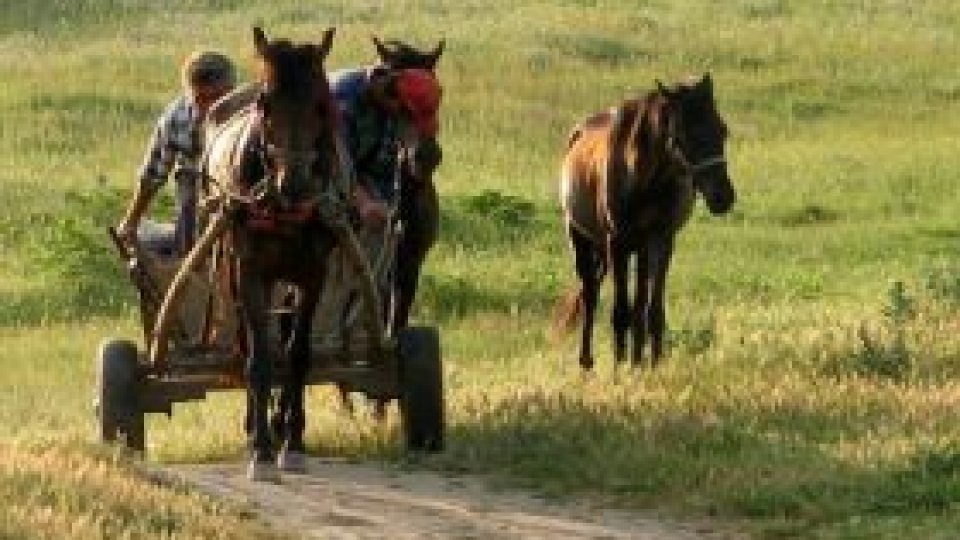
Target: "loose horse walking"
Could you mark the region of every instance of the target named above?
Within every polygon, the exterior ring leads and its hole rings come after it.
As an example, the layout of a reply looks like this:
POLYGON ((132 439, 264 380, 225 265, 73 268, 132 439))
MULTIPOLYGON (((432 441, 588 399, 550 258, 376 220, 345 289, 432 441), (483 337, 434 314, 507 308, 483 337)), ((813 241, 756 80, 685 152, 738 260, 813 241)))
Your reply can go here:
POLYGON ((658 82, 656 91, 595 115, 578 125, 571 133, 560 176, 560 196, 566 228, 572 247, 580 286, 560 302, 555 325, 569 329, 582 312, 583 320, 579 362, 584 370, 593 369, 592 329, 599 288, 608 266, 612 264, 614 284, 613 326, 615 359, 617 366, 625 359, 628 329, 633 331, 632 363, 639 364, 648 335, 654 364, 662 357, 665 329, 665 284, 676 235, 691 213, 697 192, 701 193, 713 215, 727 213, 735 201, 735 192, 727 172, 724 146, 728 131, 715 106, 712 80, 708 74, 697 81, 678 84, 668 88, 658 82), (635 298, 631 309, 628 286, 629 260, 636 253, 635 298))

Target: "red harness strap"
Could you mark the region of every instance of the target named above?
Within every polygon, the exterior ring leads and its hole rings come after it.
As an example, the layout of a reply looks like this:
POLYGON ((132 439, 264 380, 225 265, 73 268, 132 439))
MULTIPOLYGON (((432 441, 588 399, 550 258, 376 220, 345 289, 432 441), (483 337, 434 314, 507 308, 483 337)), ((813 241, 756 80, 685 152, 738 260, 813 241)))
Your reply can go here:
POLYGON ((281 232, 305 224, 315 216, 316 204, 312 201, 298 203, 288 209, 280 210, 274 207, 255 203, 247 207, 248 218, 246 223, 251 229, 263 232, 281 232))

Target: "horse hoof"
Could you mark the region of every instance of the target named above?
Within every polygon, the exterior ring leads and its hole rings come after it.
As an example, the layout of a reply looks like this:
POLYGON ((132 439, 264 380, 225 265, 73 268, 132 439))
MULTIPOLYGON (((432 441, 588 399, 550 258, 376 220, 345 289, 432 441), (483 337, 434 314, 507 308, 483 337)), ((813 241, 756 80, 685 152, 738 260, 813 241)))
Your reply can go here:
POLYGON ((307 473, 307 457, 305 453, 296 451, 291 451, 284 448, 279 454, 277 460, 277 466, 282 472, 297 473, 307 473))
POLYGON ((355 411, 352 399, 349 397, 342 397, 340 403, 339 409, 338 410, 340 415, 346 418, 350 418, 354 417, 355 411))
POLYGON ((256 459, 251 459, 247 471, 247 477, 250 481, 257 482, 265 482, 280 483, 280 473, 274 461, 263 461, 256 459))
POLYGON ((382 423, 386 420, 387 414, 386 403, 382 401, 377 401, 372 408, 372 416, 374 420, 378 423, 382 423))
POLYGON ((591 357, 579 357, 579 363, 584 372, 588 372, 592 370, 594 366, 594 359, 591 357))

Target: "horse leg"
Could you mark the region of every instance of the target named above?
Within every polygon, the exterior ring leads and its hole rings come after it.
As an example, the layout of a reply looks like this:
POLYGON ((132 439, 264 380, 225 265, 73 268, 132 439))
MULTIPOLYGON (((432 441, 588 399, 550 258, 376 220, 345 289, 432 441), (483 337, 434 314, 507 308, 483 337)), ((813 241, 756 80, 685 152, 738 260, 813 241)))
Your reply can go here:
MULTIPOLYGON (((288 375, 280 394, 276 409, 271 418, 271 429, 275 442, 286 440, 286 426, 290 409, 290 402, 291 394, 290 383, 291 377, 288 375)), ((292 290, 288 290, 282 301, 282 307, 291 311, 281 313, 278 321, 280 340, 283 347, 287 352, 288 362, 292 362, 290 352, 295 319, 293 311, 296 307, 296 296, 292 290)))
POLYGON ((652 361, 654 366, 662 358, 663 347, 666 328, 665 299, 666 279, 673 250, 673 238, 669 234, 656 239, 651 243, 649 260, 652 279, 649 305, 647 314, 651 337, 652 353, 652 361))
POLYGON ((409 235, 405 234, 403 239, 398 247, 395 281, 392 293, 394 297, 395 309, 392 319, 389 323, 391 330, 394 334, 399 330, 407 326, 411 309, 417 290, 420 272, 426 253, 419 250, 413 249, 412 240, 407 239, 409 235))
POLYGON ((632 365, 639 366, 641 362, 647 336, 649 331, 648 314, 650 299, 650 280, 648 254, 647 246, 641 245, 638 254, 637 261, 634 303, 632 315, 633 346, 631 358, 632 365))
POLYGON ((306 471, 306 452, 303 436, 305 428, 305 396, 306 380, 310 365, 310 336, 313 318, 319 298, 319 286, 314 285, 303 288, 303 297, 296 315, 295 324, 289 345, 290 375, 283 393, 288 395, 288 412, 284 431, 285 437, 278 461, 278 465, 282 471, 301 472, 306 471))
MULTIPOLYGON (((396 336, 398 332, 408 325, 410 311, 416 294, 421 269, 426 256, 426 252, 417 240, 417 230, 407 230, 398 247, 394 279, 391 294, 394 307, 392 315, 387 322, 391 335, 396 336)), ((372 414, 375 421, 382 422, 386 419, 388 402, 384 399, 375 399, 373 405, 372 414)))
POLYGON ((612 313, 612 323, 614 334, 614 350, 615 366, 619 366, 625 360, 627 333, 631 324, 628 278, 628 272, 630 252, 622 242, 611 240, 609 253, 612 263, 614 290, 614 301, 612 313))
POLYGON ((272 440, 275 442, 284 441, 287 435, 286 427, 290 410, 290 402, 289 377, 283 384, 276 407, 270 419, 270 425, 272 440))
POLYGON ((247 332, 249 353, 246 366, 247 396, 248 442, 251 454, 247 477, 256 481, 274 481, 279 478, 273 457, 273 450, 268 419, 268 406, 272 381, 272 365, 267 340, 267 302, 269 287, 257 276, 241 272, 238 278, 238 291, 247 332))
POLYGON ((579 364, 584 371, 588 371, 592 369, 595 363, 592 352, 592 331, 601 276, 602 272, 596 246, 585 236, 572 227, 568 227, 568 232, 574 249, 576 270, 581 284, 581 296, 583 304, 583 322, 579 360, 579 364))
MULTIPOLYGON (((439 199, 435 188, 430 178, 418 180, 405 178, 406 182, 401 185, 401 201, 400 212, 403 225, 403 231, 397 250, 394 283, 395 309, 390 328, 394 332, 407 326, 411 309, 417 292, 420 274, 427 255, 437 239, 439 220, 439 199)), ((419 147, 418 151, 428 148, 436 154, 439 161, 439 148, 434 140, 430 147, 419 147)))

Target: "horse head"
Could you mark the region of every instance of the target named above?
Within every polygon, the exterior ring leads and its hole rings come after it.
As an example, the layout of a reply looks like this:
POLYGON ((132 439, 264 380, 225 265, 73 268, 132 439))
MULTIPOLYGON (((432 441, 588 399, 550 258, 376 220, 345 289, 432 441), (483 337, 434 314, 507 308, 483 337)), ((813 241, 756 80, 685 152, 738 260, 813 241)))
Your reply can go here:
MULTIPOLYGON (((399 40, 382 40, 373 35, 372 40, 376 49, 380 65, 395 73, 404 70, 424 70, 434 75, 437 64, 445 48, 445 41, 441 39, 431 51, 421 50, 399 40)), ((406 176, 418 181, 428 181, 442 161, 442 151, 435 133, 431 134, 419 130, 406 134, 401 152, 401 165, 406 176)))
POLYGON ((665 101, 664 111, 668 115, 665 122, 667 150, 676 164, 686 173, 691 175, 695 187, 703 196, 710 211, 716 215, 728 212, 735 200, 735 191, 727 170, 725 154, 725 143, 728 133, 726 125, 716 110, 712 80, 709 74, 705 74, 699 81, 681 83, 669 89, 657 80, 658 92, 665 101))
POLYGON ((372 40, 374 44, 381 64, 391 69, 425 69, 433 72, 445 47, 445 41, 441 39, 432 51, 422 51, 399 40, 389 40, 383 41, 373 35, 372 40))
POLYGON ((256 102, 256 113, 260 121, 259 132, 264 165, 271 183, 265 187, 284 205, 307 200, 317 195, 323 186, 317 179, 328 178, 333 162, 336 115, 324 66, 324 62, 330 50, 335 28, 325 30, 320 43, 295 44, 285 39, 269 40, 258 26, 254 31, 254 42, 258 63, 257 75, 261 90, 256 102))

